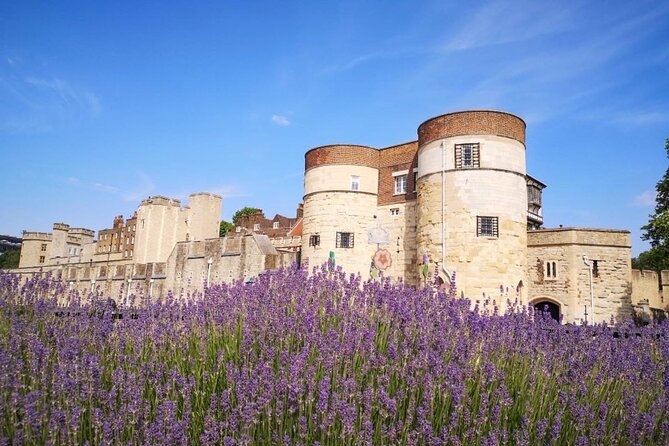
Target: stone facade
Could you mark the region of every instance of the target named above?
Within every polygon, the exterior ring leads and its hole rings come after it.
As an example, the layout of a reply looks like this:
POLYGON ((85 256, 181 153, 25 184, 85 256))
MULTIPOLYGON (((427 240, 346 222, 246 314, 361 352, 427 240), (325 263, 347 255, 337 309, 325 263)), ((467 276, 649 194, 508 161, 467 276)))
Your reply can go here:
MULTIPOLYGON (((439 274, 439 280, 448 281, 455 272, 459 292, 474 302, 491 297, 503 312, 507 298, 538 306, 550 303, 566 323, 585 320, 600 322, 632 315, 632 282, 643 284, 645 290, 653 288, 637 274, 632 275, 630 260, 630 240, 628 231, 564 228, 544 230, 541 191, 546 186, 526 173, 525 123, 518 116, 496 111, 468 111, 447 114, 429 119, 418 127, 416 141, 379 149, 356 145, 331 145, 314 148, 305 154, 304 223, 302 245, 302 261, 314 267, 332 259, 348 272, 374 278, 380 275, 374 267, 375 254, 381 250, 385 261, 383 275, 417 286, 439 274), (356 242, 348 246, 341 246, 341 232, 356 242), (424 259, 429 260, 427 279, 420 274, 424 259)), ((652 295, 653 306, 663 304, 661 298, 652 295)))
POLYGON ((565 322, 579 323, 583 321, 608 322, 612 319, 617 320, 632 314, 632 276, 630 250, 631 246, 629 232, 615 230, 571 228, 533 230, 528 232, 528 270, 529 304, 538 305, 544 302, 557 304, 565 322))

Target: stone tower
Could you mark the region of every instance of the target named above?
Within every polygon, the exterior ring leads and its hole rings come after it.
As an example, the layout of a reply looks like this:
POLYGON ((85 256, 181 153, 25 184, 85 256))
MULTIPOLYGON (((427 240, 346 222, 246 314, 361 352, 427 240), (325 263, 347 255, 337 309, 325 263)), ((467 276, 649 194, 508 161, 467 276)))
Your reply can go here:
POLYGON ((426 253, 432 262, 437 262, 441 275, 445 280, 454 270, 457 278, 458 290, 476 302, 485 295, 497 300, 503 311, 505 302, 500 302, 500 286, 512 296, 518 291, 524 296, 523 279, 526 273, 527 253, 527 187, 525 157, 525 122, 512 114, 494 111, 465 111, 433 117, 418 127, 417 222, 417 254, 419 259, 426 253))
POLYGON ((369 270, 370 258, 367 236, 367 230, 374 225, 378 199, 378 167, 379 151, 371 147, 351 145, 331 145, 311 149, 305 156, 305 164, 302 251, 302 263, 308 262, 310 267, 318 266, 327 261, 332 251, 335 255, 335 264, 352 273, 369 270))

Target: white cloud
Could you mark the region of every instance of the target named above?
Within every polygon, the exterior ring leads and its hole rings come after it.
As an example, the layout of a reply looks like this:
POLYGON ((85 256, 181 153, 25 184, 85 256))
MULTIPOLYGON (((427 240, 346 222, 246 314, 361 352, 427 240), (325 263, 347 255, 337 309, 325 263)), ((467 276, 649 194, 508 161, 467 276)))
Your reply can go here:
POLYGON ((75 177, 69 177, 65 180, 68 184, 77 186, 80 185, 81 182, 79 178, 75 177))
POLYGON ((279 125, 285 126, 289 126, 291 124, 290 122, 285 116, 274 114, 271 118, 272 121, 279 125))
POLYGON ((656 201, 656 191, 646 191, 633 198, 631 205, 637 207, 651 207, 655 205, 656 201))

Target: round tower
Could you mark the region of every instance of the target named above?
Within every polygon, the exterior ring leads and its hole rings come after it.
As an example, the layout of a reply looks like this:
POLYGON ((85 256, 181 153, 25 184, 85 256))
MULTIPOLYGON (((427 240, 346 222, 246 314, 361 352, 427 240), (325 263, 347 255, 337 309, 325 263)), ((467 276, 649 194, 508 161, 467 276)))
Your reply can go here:
POLYGON ((378 192, 378 169, 379 151, 371 147, 351 145, 332 145, 313 148, 305 154, 304 200, 302 244, 302 264, 308 263, 310 267, 318 266, 328 261, 333 253, 336 265, 343 267, 345 271, 352 273, 368 272, 371 257, 374 253, 374 246, 368 244, 368 230, 374 227, 378 192))
POLYGON ((518 117, 507 113, 494 111, 464 111, 437 116, 422 123, 418 128, 417 221, 417 255, 420 260, 426 253, 432 265, 437 262, 442 279, 455 272, 458 291, 474 301, 481 300, 484 295, 494 299, 503 311, 507 296, 513 300, 518 290, 524 300, 522 281, 526 274, 527 252, 527 197, 525 153, 525 122, 518 117), (501 288, 505 295, 500 300, 501 288))

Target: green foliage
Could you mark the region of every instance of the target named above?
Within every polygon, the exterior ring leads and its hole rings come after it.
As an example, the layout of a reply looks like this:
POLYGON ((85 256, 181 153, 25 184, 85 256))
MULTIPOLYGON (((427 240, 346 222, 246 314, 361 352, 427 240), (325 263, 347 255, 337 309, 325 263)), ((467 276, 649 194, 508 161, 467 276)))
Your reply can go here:
POLYGON ((656 270, 654 271, 669 270, 669 249, 665 246, 658 246, 641 253, 638 257, 632 259, 632 267, 635 269, 656 270))
POLYGON ((227 221, 223 220, 220 222, 219 233, 219 237, 225 237, 228 232, 232 230, 235 226, 235 225, 227 221))
MULTIPOLYGON (((641 239, 650 241, 651 249, 640 254, 638 258, 633 259, 633 267, 638 268, 658 270, 663 269, 669 269, 669 167, 662 178, 656 185, 657 194, 655 212, 649 216, 649 222, 641 228, 644 232, 641 239)), ((669 158, 669 137, 665 142, 665 150, 669 158)))
POLYGON ((14 250, 8 251, 0 254, 0 269, 9 269, 18 268, 19 264, 20 254, 20 250, 14 250))
POLYGON ((260 211, 260 209, 252 207, 245 207, 236 211, 232 218, 233 224, 237 225, 240 218, 244 216, 254 215, 257 211, 260 211))

